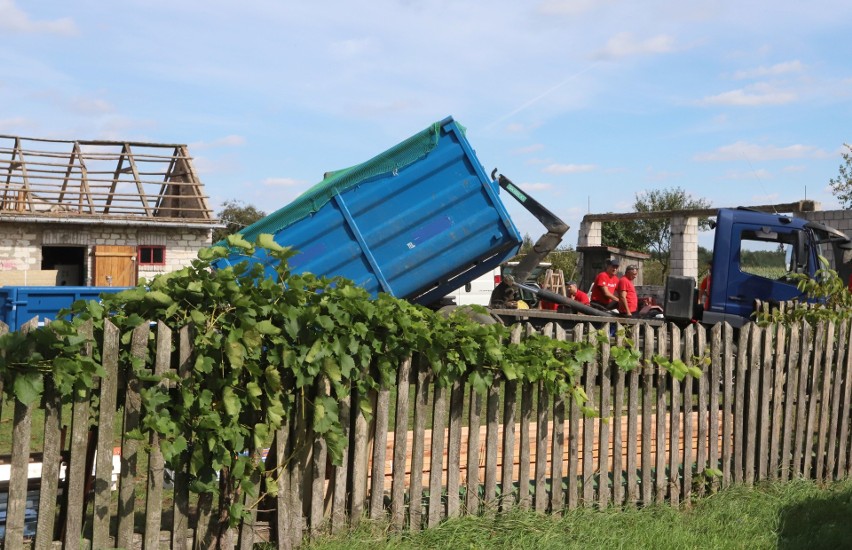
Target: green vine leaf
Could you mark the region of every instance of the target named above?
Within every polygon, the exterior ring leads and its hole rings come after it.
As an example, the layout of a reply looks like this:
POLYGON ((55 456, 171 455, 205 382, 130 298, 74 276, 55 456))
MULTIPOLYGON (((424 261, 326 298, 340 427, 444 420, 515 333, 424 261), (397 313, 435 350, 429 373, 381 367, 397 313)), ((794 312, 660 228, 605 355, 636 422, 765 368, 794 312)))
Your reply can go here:
POLYGON ((24 405, 29 405, 40 399, 44 389, 43 377, 41 373, 37 372, 22 373, 15 377, 14 384, 14 392, 17 399, 24 405))

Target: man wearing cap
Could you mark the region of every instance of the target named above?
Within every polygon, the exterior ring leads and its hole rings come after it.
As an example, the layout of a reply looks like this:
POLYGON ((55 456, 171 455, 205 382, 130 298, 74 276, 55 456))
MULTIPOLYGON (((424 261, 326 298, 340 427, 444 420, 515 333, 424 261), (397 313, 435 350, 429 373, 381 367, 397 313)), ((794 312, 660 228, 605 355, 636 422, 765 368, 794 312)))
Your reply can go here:
POLYGON ((573 281, 566 283, 566 291, 567 297, 580 303, 586 305, 590 305, 590 299, 588 295, 584 292, 578 289, 577 283, 573 281))
POLYGON ((604 271, 598 274, 594 282, 590 299, 592 304, 606 310, 613 310, 617 308, 618 304, 618 299, 615 294, 616 287, 620 278, 616 274, 620 262, 616 259, 609 259, 606 263, 604 271))
POLYGON ((635 315, 638 309, 638 299, 633 281, 638 274, 638 268, 633 265, 629 265, 625 271, 625 275, 618 281, 615 294, 618 298, 618 311, 623 316, 631 316, 635 315))

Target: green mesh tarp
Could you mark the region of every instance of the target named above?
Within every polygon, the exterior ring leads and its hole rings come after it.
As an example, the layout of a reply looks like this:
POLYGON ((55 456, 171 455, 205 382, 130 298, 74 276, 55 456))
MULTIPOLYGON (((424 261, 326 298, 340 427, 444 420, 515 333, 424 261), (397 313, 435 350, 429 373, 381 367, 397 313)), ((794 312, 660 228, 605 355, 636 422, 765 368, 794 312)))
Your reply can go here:
POLYGON ((424 157, 436 147, 440 136, 441 124, 435 123, 425 130, 411 137, 364 163, 348 168, 326 174, 324 179, 286 206, 238 232, 249 242, 254 242, 258 235, 265 233, 274 234, 317 211, 329 201, 332 197, 358 185, 366 180, 402 169, 424 157))

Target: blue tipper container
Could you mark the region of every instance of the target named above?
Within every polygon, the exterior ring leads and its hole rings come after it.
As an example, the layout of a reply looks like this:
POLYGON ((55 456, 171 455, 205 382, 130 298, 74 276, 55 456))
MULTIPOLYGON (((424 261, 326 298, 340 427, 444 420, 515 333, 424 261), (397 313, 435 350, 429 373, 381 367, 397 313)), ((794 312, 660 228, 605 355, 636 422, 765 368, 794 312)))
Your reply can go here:
POLYGON ((0 320, 7 324, 11 331, 17 331, 21 326, 36 316, 42 322, 46 319, 54 320, 60 310, 68 308, 77 300, 93 300, 98 301, 102 293, 116 293, 129 287, 100 287, 66 286, 45 287, 33 286, 5 286, 0 288, 0 320))
MULTIPOLYGON (((499 186, 487 176, 458 123, 449 117, 366 162, 331 174, 290 204, 241 231, 244 238, 252 243, 262 233, 273 234, 275 242, 299 251, 289 262, 294 273, 310 272, 322 276, 342 276, 352 280, 374 295, 383 292, 421 304, 430 304, 494 268, 517 253, 523 240, 498 196, 499 186)), ((219 268, 245 261, 245 257, 236 254, 215 264, 219 268)), ((258 255, 250 260, 272 265, 273 259, 258 255)), ((274 276, 273 269, 266 267, 270 276, 274 276)))

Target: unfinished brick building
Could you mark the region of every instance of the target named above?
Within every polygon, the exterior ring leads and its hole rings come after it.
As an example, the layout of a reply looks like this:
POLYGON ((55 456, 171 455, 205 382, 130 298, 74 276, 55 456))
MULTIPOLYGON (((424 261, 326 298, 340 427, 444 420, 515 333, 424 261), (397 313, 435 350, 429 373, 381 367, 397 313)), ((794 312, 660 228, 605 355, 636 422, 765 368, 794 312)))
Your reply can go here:
POLYGON ((196 257, 198 250, 210 244, 213 229, 221 226, 213 216, 186 145, 107 141, 65 141, 0 135, 0 285, 41 285, 130 286, 140 278, 178 269, 196 257))

